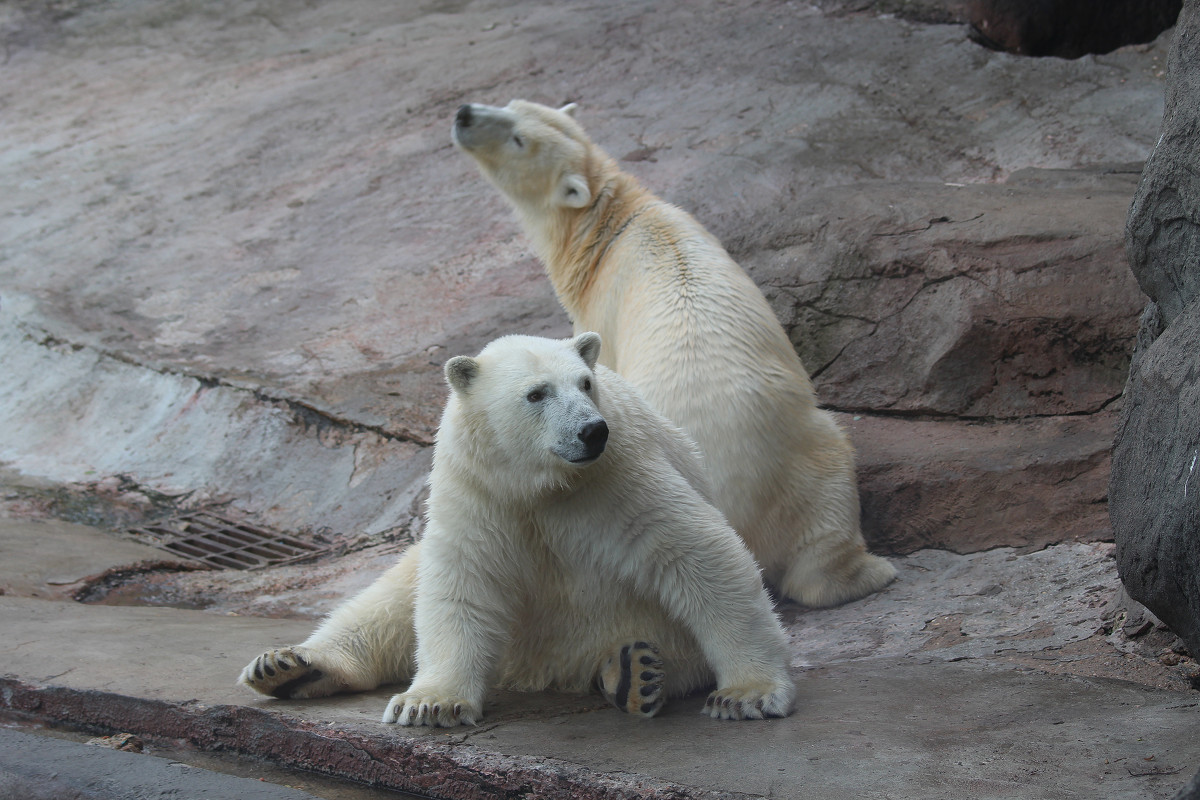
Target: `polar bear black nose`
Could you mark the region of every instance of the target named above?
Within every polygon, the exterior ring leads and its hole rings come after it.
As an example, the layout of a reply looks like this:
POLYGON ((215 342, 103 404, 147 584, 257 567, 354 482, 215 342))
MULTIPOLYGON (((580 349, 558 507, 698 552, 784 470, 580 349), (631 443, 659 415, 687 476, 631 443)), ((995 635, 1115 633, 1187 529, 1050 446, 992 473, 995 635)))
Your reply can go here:
POLYGON ((459 107, 456 116, 456 124, 462 127, 470 127, 472 120, 472 113, 471 106, 464 104, 459 107))
POLYGON ((589 457, 598 457, 604 450, 609 433, 607 424, 602 418, 586 423, 578 434, 578 438, 584 443, 589 457))

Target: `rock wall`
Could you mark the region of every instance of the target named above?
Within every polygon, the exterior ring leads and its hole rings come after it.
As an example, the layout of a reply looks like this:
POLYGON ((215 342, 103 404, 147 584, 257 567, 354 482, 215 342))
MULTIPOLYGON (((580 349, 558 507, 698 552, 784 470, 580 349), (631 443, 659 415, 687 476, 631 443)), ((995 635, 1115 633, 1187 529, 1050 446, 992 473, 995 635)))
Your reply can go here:
POLYGON ((1200 0, 1186 0, 1168 59, 1169 75, 1161 138, 1146 166, 1127 222, 1127 246, 1133 273, 1152 302, 1143 315, 1114 450, 1110 502, 1120 575, 1131 596, 1146 605, 1184 639, 1193 654, 1200 651, 1200 270, 1200 0))
POLYGON ((1143 301, 1119 235, 1141 166, 1158 135, 1167 40, 1079 60, 1021 58, 976 46, 961 23, 961 0, 828 0, 790 5, 770 0, 671 0, 575 5, 535 3, 385 4, 364 0, 294 4, 240 0, 195 4, 70 2, 8 4, 0 14, 7 80, 0 83, 0 184, 20 190, 0 193, 0 350, 0 465, 27 477, 86 487, 113 479, 198 504, 222 502, 265 525, 352 533, 409 530, 445 392, 441 363, 506 332, 565 335, 570 325, 508 207, 449 142, 448 128, 460 102, 577 101, 588 132, 647 187, 691 212, 721 239, 762 289, 858 450, 865 529, 874 550, 895 554, 932 546, 964 551, 1110 538, 1105 505, 1115 414, 1143 301))

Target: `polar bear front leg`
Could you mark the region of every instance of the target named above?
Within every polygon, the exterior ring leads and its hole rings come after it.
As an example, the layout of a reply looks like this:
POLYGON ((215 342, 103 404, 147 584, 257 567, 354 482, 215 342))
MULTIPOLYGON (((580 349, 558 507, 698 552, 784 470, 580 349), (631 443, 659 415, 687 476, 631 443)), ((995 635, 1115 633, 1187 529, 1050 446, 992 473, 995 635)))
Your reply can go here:
POLYGON ((489 679, 511 622, 512 590, 513 581, 494 569, 495 560, 472 546, 469 538, 443 534, 432 519, 423 541, 424 553, 418 572, 418 588, 414 612, 416 638, 416 674, 408 691, 393 696, 381 717, 384 724, 444 726, 473 725, 480 719, 489 679))
POLYGON ((394 695, 385 710, 381 722, 406 726, 432 726, 451 727, 459 724, 474 725, 482 715, 482 705, 487 686, 487 678, 500 644, 494 632, 497 622, 485 622, 480 618, 487 613, 463 603, 433 603, 443 607, 418 612, 418 633, 417 674, 408 691, 394 695))
POLYGON ((452 598, 440 593, 437 587, 419 597, 416 609, 417 653, 417 673, 409 690, 392 697, 382 717, 382 723, 406 726, 424 725, 448 727, 460 724, 473 725, 479 720, 491 670, 501 646, 501 632, 507 629, 503 600, 494 594, 483 596, 479 580, 475 585, 476 596, 452 598))
POLYGON ((691 523, 641 537, 630 564, 639 564, 635 578, 642 590, 655 593, 671 617, 682 621, 695 638, 717 678, 717 690, 711 694, 702 712, 719 719, 759 719, 790 714, 796 690, 787 669, 791 652, 749 551, 717 513, 697 499, 684 518, 691 523))

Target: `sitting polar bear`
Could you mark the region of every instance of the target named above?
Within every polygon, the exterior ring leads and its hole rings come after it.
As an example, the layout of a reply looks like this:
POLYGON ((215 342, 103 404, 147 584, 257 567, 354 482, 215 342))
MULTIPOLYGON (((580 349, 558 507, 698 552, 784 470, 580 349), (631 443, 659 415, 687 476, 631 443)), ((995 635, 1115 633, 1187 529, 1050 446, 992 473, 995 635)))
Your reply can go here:
POLYGON ((635 385, 652 405, 692 436, 701 448, 714 486, 714 502, 756 556, 766 580, 787 596, 808 606, 837 605, 877 591, 896 577, 892 564, 867 552, 860 527, 860 512, 852 446, 830 414, 818 408, 812 384, 792 345, 756 285, 692 216, 648 193, 585 135, 573 118, 574 104, 559 110, 515 100, 504 108, 468 104, 458 110, 452 137, 513 205, 577 331, 598 330, 606 343, 604 363, 635 385))
POLYGON ((480 717, 486 689, 494 681, 508 689, 585 691, 596 684, 619 709, 652 717, 666 699, 717 682, 704 707, 713 718, 737 719, 787 715, 794 698, 787 644, 750 552, 707 499, 706 480, 692 441, 644 402, 635 389, 614 373, 595 364, 602 340, 587 332, 569 341, 510 335, 492 342, 475 358, 453 357, 444 369, 452 391, 437 434, 424 537, 375 583, 340 607, 301 645, 268 651, 245 668, 240 680, 260 692, 280 697, 312 697, 409 680, 411 687, 390 701, 382 721, 407 725, 474 724, 480 717))

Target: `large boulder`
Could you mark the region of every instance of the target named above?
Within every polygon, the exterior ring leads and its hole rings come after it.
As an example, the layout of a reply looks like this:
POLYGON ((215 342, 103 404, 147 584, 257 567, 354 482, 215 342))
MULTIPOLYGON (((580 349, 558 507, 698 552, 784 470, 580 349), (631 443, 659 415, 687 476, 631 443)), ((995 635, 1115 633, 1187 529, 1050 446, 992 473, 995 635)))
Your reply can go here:
POLYGON ((1147 163, 1127 222, 1127 244, 1133 272, 1152 303, 1143 316, 1114 451, 1109 499, 1120 575, 1131 596, 1143 603, 1184 639, 1192 653, 1200 653, 1200 146, 1200 0, 1186 0, 1168 60, 1169 76, 1161 139, 1147 163))
POLYGON ((1136 185, 1136 168, 1109 167, 1084 170, 1022 169, 1003 184, 948 185, 925 183, 832 187, 752 233, 762 244, 741 259, 764 290, 818 386, 821 401, 839 410, 944 418, 1004 420, 1099 413, 1120 395, 1128 373, 1128 348, 1144 303, 1117 236, 1136 185))
POLYGON ((1197 772, 1186 786, 1182 787, 1172 800, 1200 800, 1200 772, 1197 772))

